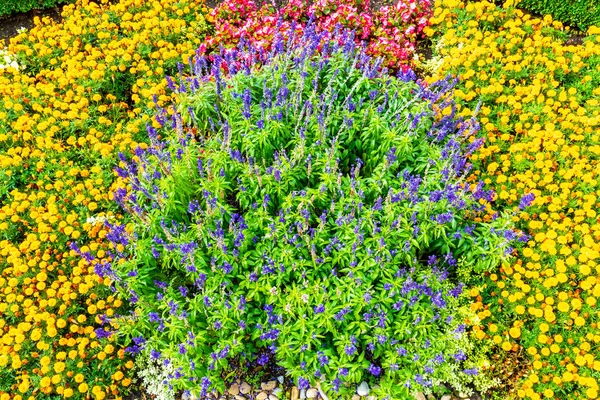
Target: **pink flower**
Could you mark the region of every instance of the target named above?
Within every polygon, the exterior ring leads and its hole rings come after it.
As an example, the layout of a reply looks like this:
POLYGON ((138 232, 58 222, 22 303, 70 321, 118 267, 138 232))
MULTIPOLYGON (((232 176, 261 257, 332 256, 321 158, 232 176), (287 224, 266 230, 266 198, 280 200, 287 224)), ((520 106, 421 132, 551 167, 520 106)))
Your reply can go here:
POLYGON ((243 36, 252 41, 255 46, 262 46, 268 51, 277 33, 282 34, 287 40, 290 23, 294 20, 298 32, 302 31, 312 12, 315 16, 318 29, 333 31, 338 23, 347 28, 355 30, 357 42, 366 41, 368 54, 376 57, 383 56, 387 67, 399 69, 412 62, 416 38, 428 23, 428 18, 432 13, 430 0, 399 0, 395 5, 383 7, 378 12, 370 13, 369 8, 370 0, 318 0, 310 6, 307 0, 290 0, 282 10, 278 11, 266 5, 258 9, 253 0, 226 0, 210 12, 215 19, 215 33, 213 37, 208 38, 202 52, 215 51, 220 45, 231 47, 236 45, 239 38, 243 36), (284 20, 277 29, 279 19, 284 20))

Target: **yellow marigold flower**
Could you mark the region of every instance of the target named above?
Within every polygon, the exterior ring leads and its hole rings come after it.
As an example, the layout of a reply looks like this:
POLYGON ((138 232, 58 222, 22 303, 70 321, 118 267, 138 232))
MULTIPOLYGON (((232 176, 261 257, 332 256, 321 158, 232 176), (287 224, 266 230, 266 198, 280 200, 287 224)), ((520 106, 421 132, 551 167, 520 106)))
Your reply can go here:
POLYGON ((518 339, 521 335, 521 331, 519 328, 515 327, 514 327, 509 330, 509 332, 510 336, 516 339, 517 337, 518 339))
POLYGON ((528 353, 533 356, 533 355, 537 354, 537 349, 534 347, 529 347, 527 350, 528 353))
POLYGON ((43 388, 49 387, 51 383, 51 378, 46 376, 40 380, 40 386, 43 388))
POLYGON ((84 393, 86 393, 88 391, 88 387, 89 388, 87 383, 81 383, 78 387, 79 392, 84 393))
POLYGON ((23 379, 21 383, 18 387, 18 389, 21 393, 25 393, 29 390, 30 384, 29 379, 23 379))
POLYGON ((60 372, 64 371, 65 367, 65 363, 63 362, 56 362, 53 367, 53 368, 56 373, 60 373, 60 372))
POLYGON ((557 306, 558 310, 562 312, 568 312, 569 310, 569 304, 565 302, 559 302, 557 306))

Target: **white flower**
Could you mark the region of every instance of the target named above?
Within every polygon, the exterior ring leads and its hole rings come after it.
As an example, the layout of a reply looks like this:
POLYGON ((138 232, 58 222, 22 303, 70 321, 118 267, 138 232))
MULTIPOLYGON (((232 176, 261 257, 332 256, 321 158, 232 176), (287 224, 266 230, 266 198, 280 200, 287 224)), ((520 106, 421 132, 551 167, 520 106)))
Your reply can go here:
POLYGON ((107 219, 104 217, 99 217, 91 216, 86 219, 86 223, 91 223, 89 224, 95 225, 101 223, 102 223, 107 219))
POLYGON ((142 356, 138 358, 137 368, 138 366, 138 375, 142 380, 142 386, 149 395, 154 395, 155 400, 174 400, 175 396, 173 391, 169 390, 168 385, 163 384, 165 381, 169 382, 169 375, 172 375, 176 371, 172 363, 166 366, 162 363, 156 360, 152 360, 148 357, 142 356))
POLYGON ((4 50, 0 50, 0 69, 6 69, 10 67, 14 68, 18 70, 19 66, 14 56, 10 55, 8 52, 4 50))
POLYGON ((98 224, 105 224, 103 223, 112 219, 112 216, 108 217, 108 218, 105 216, 91 216, 86 219, 86 223, 88 223, 94 226, 98 224))

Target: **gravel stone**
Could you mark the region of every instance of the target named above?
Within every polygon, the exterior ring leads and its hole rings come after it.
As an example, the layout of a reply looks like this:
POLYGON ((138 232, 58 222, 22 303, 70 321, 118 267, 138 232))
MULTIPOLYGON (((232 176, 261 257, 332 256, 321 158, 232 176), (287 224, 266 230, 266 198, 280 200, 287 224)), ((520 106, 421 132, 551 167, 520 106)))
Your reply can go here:
POLYGON ((266 400, 269 396, 266 392, 262 391, 256 396, 256 400, 266 400))
POLYGON ((361 382, 357 389, 357 394, 361 396, 366 396, 369 394, 370 390, 369 386, 368 386, 367 382, 363 381, 364 382, 361 382))
POLYGON ((277 381, 273 380, 265 383, 266 382, 261 383, 261 387, 263 391, 272 391, 277 385, 277 381))
POLYGON ((233 396, 237 395, 240 393, 240 389, 238 383, 234 383, 233 386, 232 384, 228 390, 228 393, 233 396))
POLYGON ((290 400, 299 400, 299 397, 300 395, 298 387, 294 386, 291 390, 290 400))
POLYGON ((240 393, 245 394, 247 394, 251 392, 251 388, 249 384, 245 382, 243 382, 239 387, 239 389, 240 393))

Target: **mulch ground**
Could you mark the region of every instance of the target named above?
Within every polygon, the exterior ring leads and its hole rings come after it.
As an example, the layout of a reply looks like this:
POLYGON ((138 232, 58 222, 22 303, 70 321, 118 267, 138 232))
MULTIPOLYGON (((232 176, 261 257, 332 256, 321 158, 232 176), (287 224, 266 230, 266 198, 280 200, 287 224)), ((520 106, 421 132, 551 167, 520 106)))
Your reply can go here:
POLYGON ((62 20, 61 14, 63 6, 56 6, 58 7, 40 10, 32 10, 25 13, 21 13, 5 17, 0 17, 0 49, 2 46, 2 42, 5 46, 8 45, 9 39, 17 35, 19 30, 22 28, 30 29, 34 26, 33 21, 36 16, 40 18, 48 16, 58 23, 62 20))

